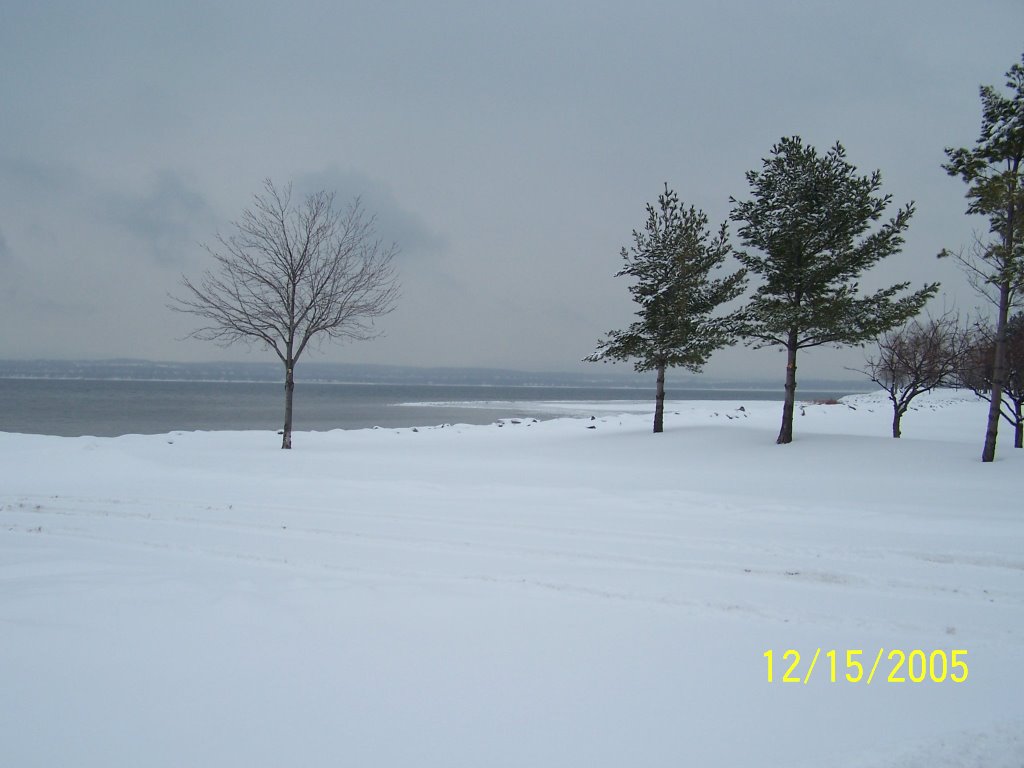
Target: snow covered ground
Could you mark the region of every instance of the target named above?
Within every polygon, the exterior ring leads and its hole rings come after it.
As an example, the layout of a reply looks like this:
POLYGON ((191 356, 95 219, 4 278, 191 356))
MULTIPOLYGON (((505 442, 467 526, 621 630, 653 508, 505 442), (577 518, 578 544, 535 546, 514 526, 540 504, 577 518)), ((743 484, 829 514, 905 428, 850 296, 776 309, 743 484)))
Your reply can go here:
POLYGON ((1024 461, 1006 429, 995 464, 979 462, 985 404, 943 391, 925 399, 905 418, 903 440, 887 438, 891 411, 880 396, 853 396, 840 405, 807 405, 796 416, 796 443, 776 447, 780 403, 756 402, 671 402, 664 435, 651 435, 649 414, 595 403, 588 416, 498 425, 297 433, 294 452, 281 452, 273 432, 230 432, 86 439, 0 434, 0 759, 5 766, 473 766, 930 766, 1020 767, 1024 761, 1024 461), (868 669, 879 650, 966 651, 967 681, 887 683, 894 662, 884 657, 872 684, 845 682, 847 649, 861 650, 868 669), (801 651, 800 677, 817 648, 822 653, 808 683, 781 683, 786 649, 801 651), (831 682, 826 652, 837 650, 837 682, 831 682), (767 650, 775 651, 775 683, 767 683, 767 650))

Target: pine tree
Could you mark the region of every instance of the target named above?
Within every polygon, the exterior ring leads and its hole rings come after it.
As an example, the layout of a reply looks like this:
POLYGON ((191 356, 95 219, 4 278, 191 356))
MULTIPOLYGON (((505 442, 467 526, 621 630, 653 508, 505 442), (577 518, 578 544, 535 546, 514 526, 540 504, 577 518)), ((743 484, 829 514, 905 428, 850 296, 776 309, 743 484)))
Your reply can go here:
POLYGON ((974 148, 945 149, 949 162, 942 167, 951 175, 960 177, 968 186, 968 213, 984 215, 989 218, 992 241, 979 243, 975 255, 958 256, 976 287, 985 295, 989 287, 997 291, 992 388, 982 462, 994 461, 1002 397, 1007 371, 1007 331, 1010 308, 1024 286, 1024 109, 1024 54, 1021 64, 1015 64, 1006 74, 1010 97, 1004 96, 990 86, 980 88, 983 111, 981 134, 974 148))
POLYGON ((868 232, 891 202, 891 195, 879 195, 881 172, 859 177, 839 142, 822 157, 798 137, 783 138, 763 161, 762 170, 746 173, 753 199, 733 202, 732 219, 741 223, 739 232, 744 244, 761 252, 737 252, 739 261, 762 280, 745 312, 743 335, 758 347, 777 346, 788 351, 782 424, 777 441, 781 445, 792 441, 798 350, 824 345, 850 345, 863 343, 915 316, 938 288, 937 284, 925 286, 922 290, 900 297, 909 284, 903 283, 863 296, 857 281, 861 273, 882 259, 900 251, 913 207, 910 203, 874 231, 868 232))
POLYGON ((657 385, 654 433, 663 432, 665 371, 670 367, 683 367, 697 374, 715 350, 735 342, 735 319, 731 316, 712 316, 716 309, 742 294, 745 281, 745 269, 713 280, 710 273, 721 269, 731 250, 725 221, 713 238, 709 230, 707 215, 693 206, 683 209, 676 193, 666 186, 656 206, 648 204, 645 231, 633 230, 633 247, 620 251, 626 265, 615 275, 632 277, 634 281, 629 290, 638 306, 637 319, 627 330, 610 332, 587 361, 635 361, 636 371, 657 371, 657 385))

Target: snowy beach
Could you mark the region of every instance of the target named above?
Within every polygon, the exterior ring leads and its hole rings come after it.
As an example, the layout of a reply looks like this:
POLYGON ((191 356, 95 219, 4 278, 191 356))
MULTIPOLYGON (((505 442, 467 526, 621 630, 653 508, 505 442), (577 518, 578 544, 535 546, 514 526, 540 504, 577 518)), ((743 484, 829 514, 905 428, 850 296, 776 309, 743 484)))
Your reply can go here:
POLYGON ((670 402, 664 435, 650 435, 652 403, 545 404, 554 420, 515 419, 492 425, 295 433, 293 452, 280 451, 274 432, 190 432, 109 438, 0 434, 0 738, 6 766, 467 766, 976 766, 1019 768, 1024 752, 1024 456, 1004 423, 996 463, 979 462, 986 404, 965 393, 941 391, 915 401, 898 440, 890 438, 891 407, 881 394, 849 396, 836 405, 798 404, 793 444, 774 445, 782 405, 763 401, 670 402), (936 669, 957 649, 968 673, 962 683, 936 669), (912 664, 896 662, 916 649, 933 661, 921 683, 912 664), (796 683, 783 683, 789 648, 800 652, 796 683), (858 683, 846 680, 851 649, 867 669, 858 683), (775 680, 769 684, 767 651, 773 651, 775 680), (835 650, 835 683, 826 653, 835 650), (879 652, 877 676, 865 681, 879 652))

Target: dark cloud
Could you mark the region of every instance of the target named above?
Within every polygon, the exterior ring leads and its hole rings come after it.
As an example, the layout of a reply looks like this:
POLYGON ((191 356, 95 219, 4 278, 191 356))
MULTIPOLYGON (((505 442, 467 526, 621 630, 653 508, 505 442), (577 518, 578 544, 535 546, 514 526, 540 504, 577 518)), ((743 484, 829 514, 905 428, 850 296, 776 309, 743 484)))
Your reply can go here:
POLYGON ((432 230, 419 216, 403 207, 390 188, 385 184, 357 171, 329 167, 325 169, 300 175, 294 180, 293 187, 295 193, 304 196, 321 190, 335 193, 337 206, 345 206, 358 197, 366 212, 374 216, 378 235, 384 243, 394 242, 399 246, 400 258, 407 259, 441 255, 447 248, 446 239, 432 230))
POLYGON ((136 247, 134 253, 163 266, 183 266, 187 256, 199 250, 198 243, 210 237, 217 229, 219 218, 197 185, 178 173, 168 169, 159 170, 139 189, 114 186, 112 180, 93 178, 70 166, 36 162, 21 158, 0 157, 0 199, 31 209, 38 219, 40 211, 50 210, 68 227, 79 217, 88 218, 93 226, 100 226, 105 222, 112 233, 120 232, 129 236, 136 247))
POLYGON ((109 195, 107 204, 114 219, 143 244, 146 252, 161 264, 182 267, 188 254, 197 250, 197 243, 208 238, 217 228, 217 216, 203 195, 176 173, 165 170, 160 172, 149 190, 138 196, 130 196, 119 193, 109 195))

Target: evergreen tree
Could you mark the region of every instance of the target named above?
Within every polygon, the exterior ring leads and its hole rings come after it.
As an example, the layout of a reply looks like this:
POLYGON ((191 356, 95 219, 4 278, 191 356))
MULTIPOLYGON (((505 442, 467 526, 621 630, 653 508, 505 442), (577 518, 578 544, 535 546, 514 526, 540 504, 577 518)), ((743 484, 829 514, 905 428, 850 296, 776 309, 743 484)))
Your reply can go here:
POLYGON ((710 273, 721 269, 731 250, 725 221, 713 238, 709 230, 707 215, 694 207, 682 208, 678 196, 666 185, 656 207, 648 203, 645 231, 633 230, 633 247, 620 251, 626 265, 615 276, 628 276, 635 279, 629 290, 638 306, 638 320, 625 330, 610 332, 587 361, 635 361, 636 371, 657 371, 657 385, 654 433, 663 432, 665 371, 670 367, 683 367, 697 374, 713 352, 735 341, 735 319, 730 316, 711 316, 718 307, 738 297, 744 291, 745 269, 713 280, 710 273))
POLYGON ((1007 333, 1010 308, 1024 286, 1024 171, 1021 166, 1024 159, 1024 55, 1021 64, 1015 64, 1006 74, 1011 96, 1004 96, 990 86, 980 88, 983 109, 981 133, 974 148, 945 149, 949 161, 943 167, 951 175, 960 177, 968 186, 968 213, 984 215, 989 219, 992 240, 980 243, 974 255, 959 257, 976 287, 986 296, 990 287, 998 293, 993 358, 992 390, 982 460, 988 462, 994 461, 1002 399, 1007 373, 1007 333))
POLYGON ((783 138, 763 161, 762 170, 747 172, 753 198, 743 202, 733 199, 732 219, 741 223, 739 233, 745 244, 761 252, 737 252, 739 261, 762 280, 745 312, 743 335, 757 346, 780 346, 788 352, 782 425, 777 443, 791 443, 796 386, 797 351, 822 345, 850 345, 863 343, 915 316, 939 287, 935 283, 909 295, 899 296, 910 284, 902 283, 862 296, 857 281, 861 273, 882 259, 899 251, 914 207, 909 203, 873 232, 867 231, 881 218, 892 197, 878 194, 882 179, 878 170, 869 176, 858 176, 855 167, 846 161, 844 148, 838 143, 822 157, 798 137, 783 138))

